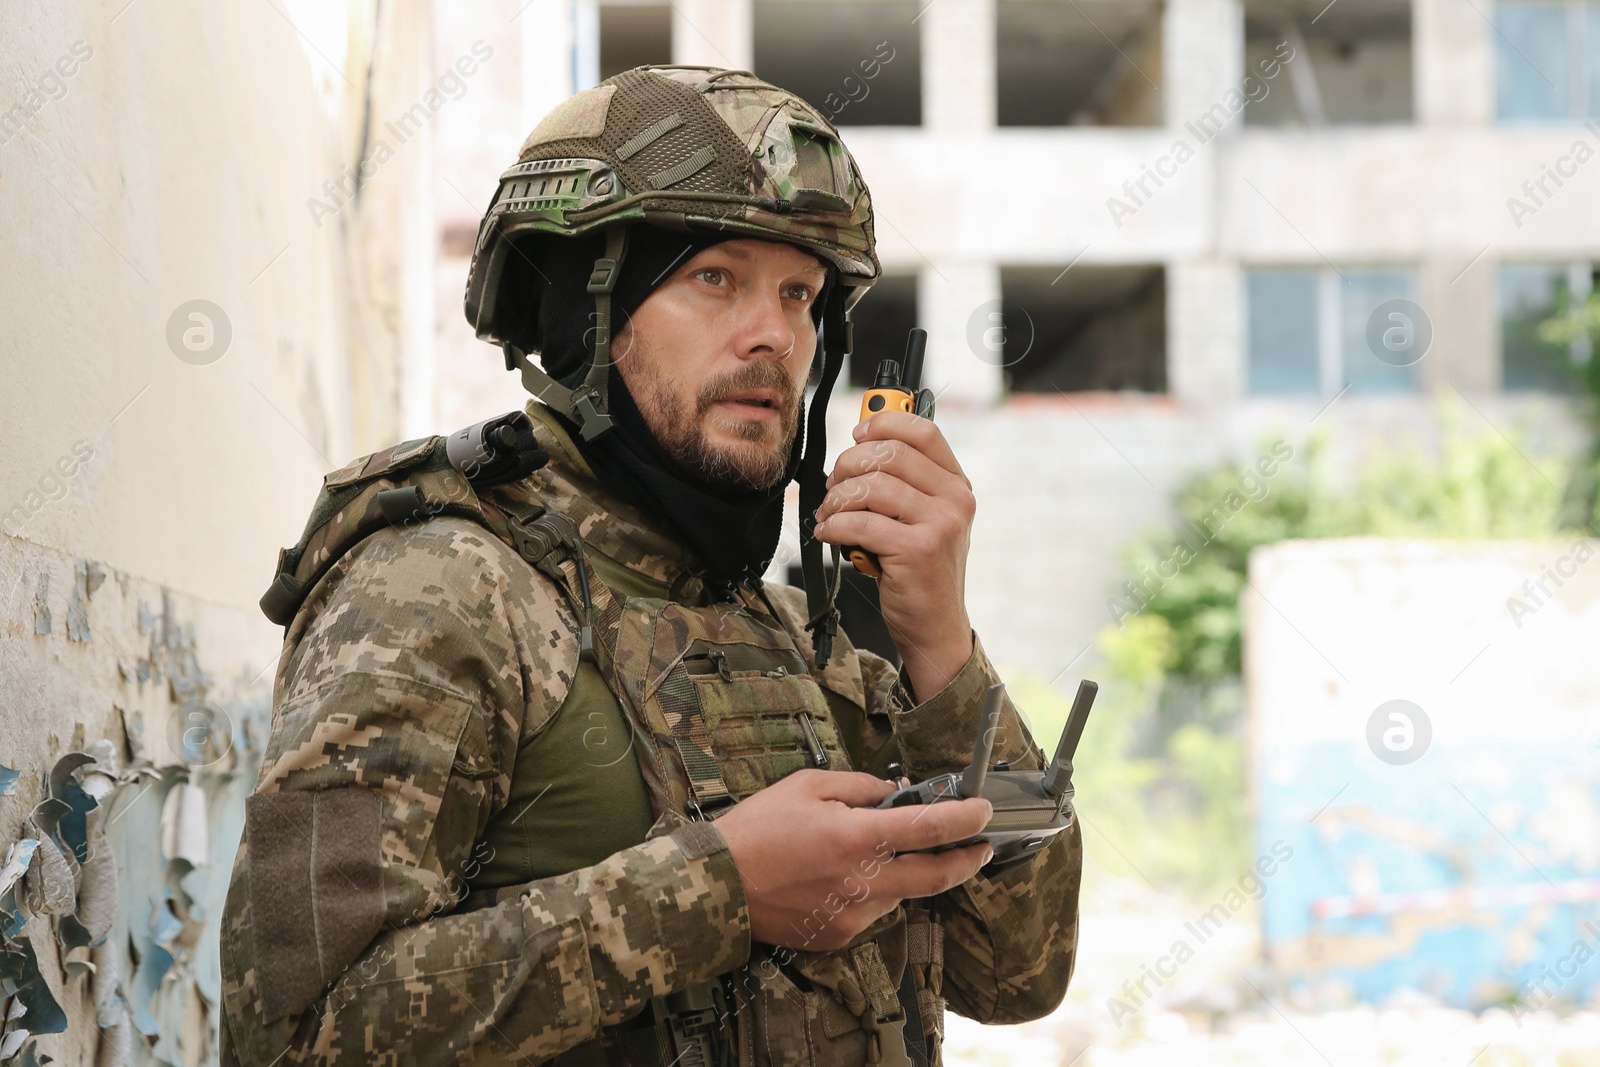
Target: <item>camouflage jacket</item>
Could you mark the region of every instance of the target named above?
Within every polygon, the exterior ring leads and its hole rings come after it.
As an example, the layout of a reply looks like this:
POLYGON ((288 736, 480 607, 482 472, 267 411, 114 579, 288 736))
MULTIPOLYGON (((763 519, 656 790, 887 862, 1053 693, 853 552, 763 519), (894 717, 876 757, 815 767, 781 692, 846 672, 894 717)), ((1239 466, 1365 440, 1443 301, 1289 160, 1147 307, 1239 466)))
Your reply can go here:
MULTIPOLYGON (((747 1020, 735 1018, 741 1064, 835 1064, 900 1060, 847 1031, 878 992, 851 985, 851 951, 779 955, 750 939, 743 884, 714 821, 691 821, 665 811, 642 838, 592 862, 492 893, 466 893, 489 860, 481 848, 493 823, 507 821, 529 745, 557 728, 580 676, 577 616, 556 583, 470 519, 442 517, 415 527, 385 529, 366 538, 325 573, 288 627, 275 685, 273 727, 229 892, 222 927, 223 1063, 506 1063, 543 1061, 590 1046, 667 995, 737 973, 756 995, 747 1020), (788 998, 802 1025, 792 1034, 773 1023, 788 998)), ((976 878, 917 909, 902 907, 864 934, 928 962, 916 983, 935 1062, 944 1006, 984 1023, 1014 1023, 1042 1016, 1058 1005, 1073 971, 1082 844, 1076 824, 1025 866, 992 879, 976 878)), ((997 678, 979 642, 956 679, 918 704, 892 664, 841 639, 825 672, 814 670, 800 590, 769 586, 770 601, 829 699, 818 720, 856 769, 876 771, 897 760, 916 781, 966 764, 983 694, 997 678)), ((697 561, 659 522, 606 492, 545 408, 528 409, 552 463, 500 492, 525 493, 576 520, 591 553, 688 603, 695 600, 697 561)), ((1023 769, 1041 766, 1042 756, 1008 700, 995 756, 1023 769)))

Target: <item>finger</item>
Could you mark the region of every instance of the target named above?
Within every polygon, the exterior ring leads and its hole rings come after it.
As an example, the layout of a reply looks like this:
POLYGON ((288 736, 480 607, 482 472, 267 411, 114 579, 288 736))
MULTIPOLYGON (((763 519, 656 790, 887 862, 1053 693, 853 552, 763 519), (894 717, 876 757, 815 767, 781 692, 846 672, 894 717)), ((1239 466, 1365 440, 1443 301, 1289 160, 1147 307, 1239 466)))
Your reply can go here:
POLYGON ((970 491, 970 485, 963 475, 945 468, 907 442, 896 440, 874 440, 851 446, 840 453, 826 485, 831 489, 846 479, 873 471, 888 471, 923 492, 933 496, 945 495, 961 490, 970 491))
POLYGON ((970 484, 954 454, 938 425, 930 419, 900 411, 882 411, 871 416, 857 428, 859 432, 858 442, 894 439, 904 441, 945 469, 961 477, 970 484))
POLYGON ((871 511, 846 511, 837 513, 817 525, 815 532, 817 539, 828 543, 859 546, 882 559, 892 560, 905 556, 923 547, 907 535, 914 527, 871 511))
POLYGON ((982 798, 968 798, 957 801, 941 801, 925 805, 910 805, 871 813, 874 820, 871 828, 876 838, 885 842, 897 853, 913 852, 962 840, 979 834, 991 820, 993 809, 989 801, 982 798))
POLYGON ((959 886, 976 875, 992 855, 991 847, 986 842, 933 854, 899 854, 884 865, 878 876, 870 885, 869 894, 899 900, 909 897, 934 896, 959 886))
POLYGON ((883 779, 863 772, 824 771, 807 768, 795 774, 814 777, 817 782, 816 795, 819 799, 839 801, 851 807, 873 808, 896 789, 883 779))
POLYGON ((852 477, 837 485, 828 493, 819 509, 819 521, 824 521, 832 514, 847 510, 869 510, 908 524, 924 521, 936 511, 934 499, 891 474, 879 471, 852 477))

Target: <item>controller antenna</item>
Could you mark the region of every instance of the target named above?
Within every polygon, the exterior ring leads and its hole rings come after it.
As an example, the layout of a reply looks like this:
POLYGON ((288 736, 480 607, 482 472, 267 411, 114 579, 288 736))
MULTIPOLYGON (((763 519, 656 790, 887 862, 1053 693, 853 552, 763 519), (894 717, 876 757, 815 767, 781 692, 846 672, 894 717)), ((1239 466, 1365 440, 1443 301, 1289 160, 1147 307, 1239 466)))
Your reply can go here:
POLYGON ((962 774, 961 795, 966 798, 981 796, 986 779, 1001 710, 1004 687, 1001 683, 987 688, 978 734, 974 746, 972 761, 962 774))
POLYGON ((1042 779, 1041 786, 1046 794, 1059 796, 1071 781, 1073 770, 1072 762, 1088 716, 1098 690, 1097 684, 1089 680, 1082 680, 1072 706, 1053 761, 1042 779), (1058 789, 1058 780, 1062 783, 1058 789))

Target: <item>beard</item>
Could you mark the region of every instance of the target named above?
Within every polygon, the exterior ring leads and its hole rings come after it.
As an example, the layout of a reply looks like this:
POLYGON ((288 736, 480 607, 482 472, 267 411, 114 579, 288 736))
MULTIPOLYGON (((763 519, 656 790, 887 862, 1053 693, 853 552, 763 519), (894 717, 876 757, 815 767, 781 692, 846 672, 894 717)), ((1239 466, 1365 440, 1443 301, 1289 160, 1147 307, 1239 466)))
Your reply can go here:
POLYGON ((659 362, 640 336, 632 335, 627 351, 631 359, 619 360, 618 368, 650 430, 683 479, 706 491, 720 494, 773 489, 783 478, 789 466, 801 413, 803 391, 783 367, 767 359, 756 359, 705 384, 690 409, 674 388, 675 380, 661 370, 659 362), (765 417, 728 419, 722 412, 712 412, 713 406, 732 395, 755 388, 770 388, 779 392, 780 422, 775 432, 765 417), (713 443, 705 430, 708 415, 719 420, 720 428, 741 442, 732 446, 713 443))

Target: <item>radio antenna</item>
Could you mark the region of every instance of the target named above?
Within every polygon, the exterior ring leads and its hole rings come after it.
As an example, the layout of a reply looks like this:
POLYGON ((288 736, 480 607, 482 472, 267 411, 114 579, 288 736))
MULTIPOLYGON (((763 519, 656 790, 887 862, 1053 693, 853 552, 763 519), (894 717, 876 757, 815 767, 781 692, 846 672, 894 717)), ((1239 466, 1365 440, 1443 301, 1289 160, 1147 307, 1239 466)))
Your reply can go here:
POLYGON ((912 328, 908 335, 905 356, 902 362, 900 383, 903 388, 914 393, 920 388, 924 358, 927 341, 927 331, 919 328, 912 328))

